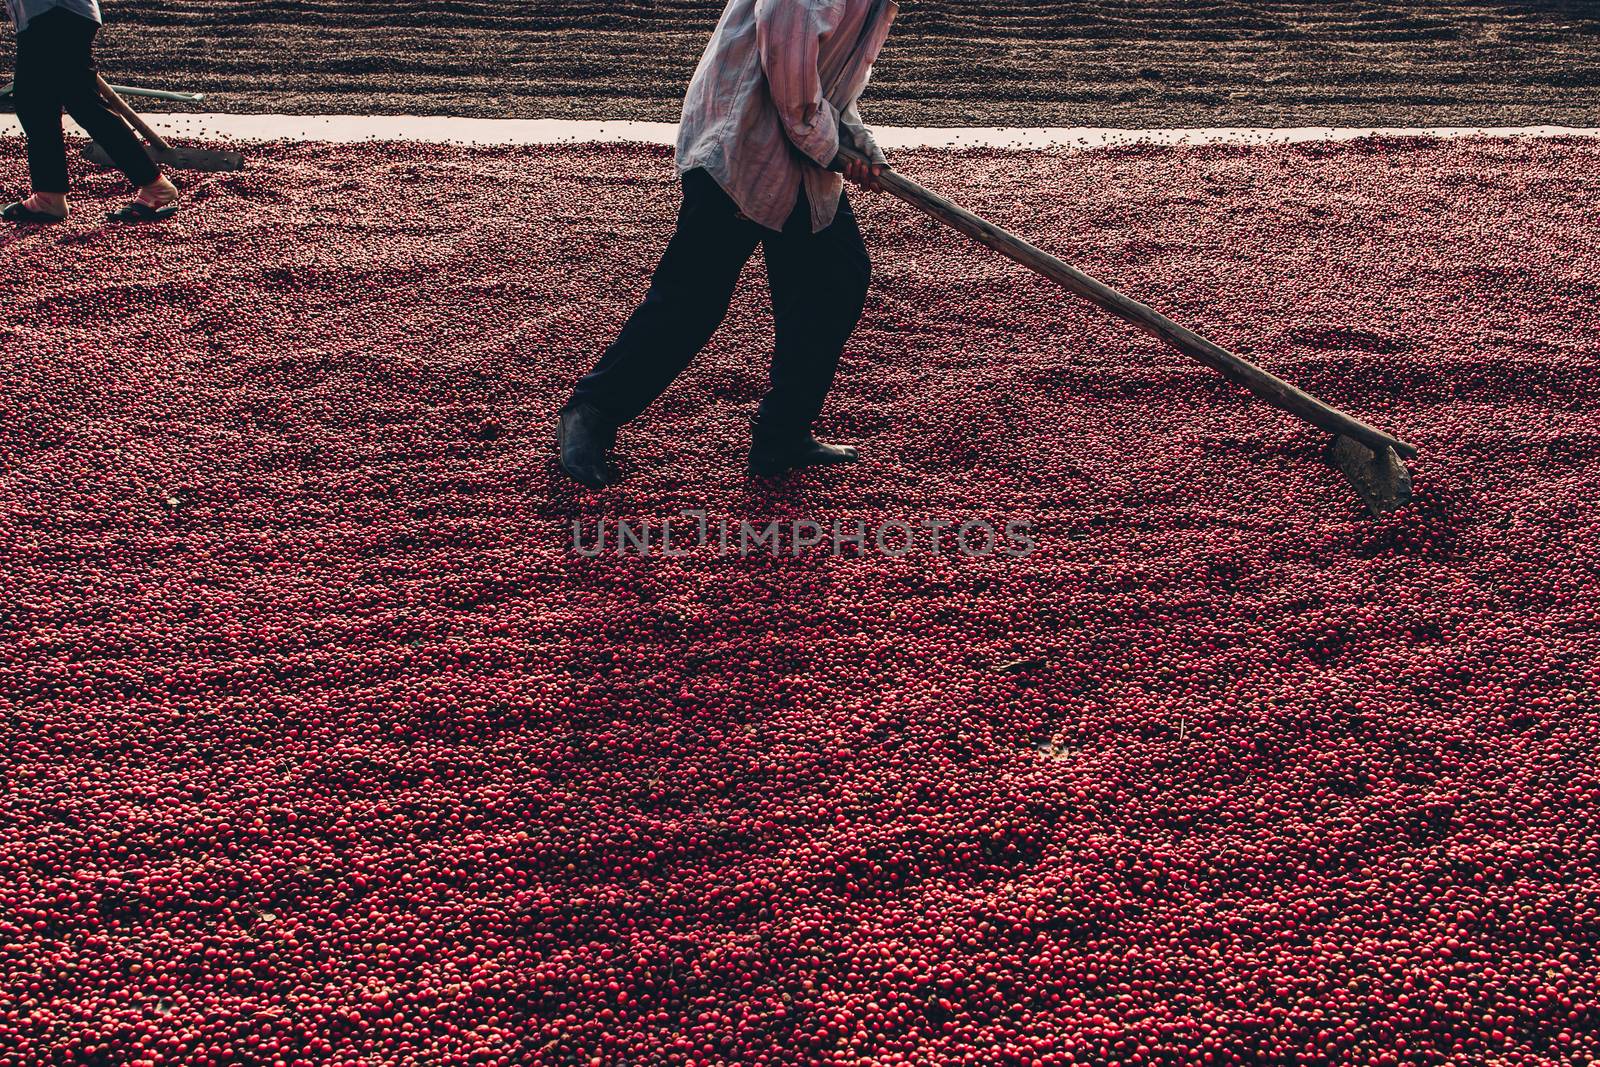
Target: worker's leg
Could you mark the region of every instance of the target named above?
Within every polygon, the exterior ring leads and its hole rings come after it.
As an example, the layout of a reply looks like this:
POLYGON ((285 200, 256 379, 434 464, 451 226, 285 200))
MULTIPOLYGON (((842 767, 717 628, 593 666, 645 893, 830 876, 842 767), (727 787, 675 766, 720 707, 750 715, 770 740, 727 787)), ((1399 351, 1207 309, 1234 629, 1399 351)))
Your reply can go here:
POLYGON ((65 12, 50 10, 32 19, 27 29, 18 35, 13 94, 17 117, 25 133, 32 191, 36 195, 63 199, 57 214, 65 212, 64 197, 68 190, 68 175, 61 115, 62 106, 60 72, 64 59, 62 51, 70 45, 62 38, 60 21, 65 12))
POLYGON ((706 171, 696 168, 683 176, 683 200, 674 234, 655 271, 646 296, 593 369, 577 383, 570 404, 586 404, 598 411, 616 427, 635 418, 673 382, 710 338, 727 313, 739 274, 760 239, 761 227, 739 216, 735 204, 706 171))
POLYGON ((810 208, 803 193, 782 234, 769 237, 762 243, 771 286, 775 328, 775 347, 771 370, 771 386, 760 405, 756 423, 758 439, 780 440, 808 438, 834 379, 843 346, 860 319, 870 278, 870 261, 848 197, 842 194, 835 220, 821 232, 811 233, 810 208))
POLYGON ((60 38, 58 77, 61 103, 72 117, 106 152, 131 183, 142 189, 159 183, 160 174, 148 151, 128 125, 106 105, 98 90, 92 48, 99 26, 94 21, 57 8, 40 17, 55 20, 51 30, 60 38))

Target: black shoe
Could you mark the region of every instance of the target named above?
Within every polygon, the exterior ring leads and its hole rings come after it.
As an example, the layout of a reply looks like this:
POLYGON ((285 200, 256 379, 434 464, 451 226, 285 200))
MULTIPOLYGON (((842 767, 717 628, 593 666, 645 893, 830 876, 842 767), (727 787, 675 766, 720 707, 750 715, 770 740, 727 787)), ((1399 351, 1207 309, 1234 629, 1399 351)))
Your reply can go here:
POLYGON ((819 441, 808 431, 800 435, 776 439, 766 438, 757 433, 753 440, 749 456, 748 472, 757 477, 774 477, 795 469, 853 463, 859 460, 859 451, 855 446, 834 444, 819 441))
POLYGON ((12 223, 53 224, 64 222, 66 216, 37 211, 28 207, 23 202, 19 201, 6 205, 0 212, 0 218, 12 223))
POLYGON ((159 206, 153 206, 136 199, 115 211, 108 213, 107 220, 124 223, 142 223, 162 221, 171 217, 179 211, 179 204, 175 201, 159 206))
POLYGON ((563 409, 558 419, 557 436, 560 466, 569 477, 590 488, 599 489, 619 481, 620 474, 607 458, 607 451, 614 445, 616 429, 597 409, 583 402, 572 402, 563 409))

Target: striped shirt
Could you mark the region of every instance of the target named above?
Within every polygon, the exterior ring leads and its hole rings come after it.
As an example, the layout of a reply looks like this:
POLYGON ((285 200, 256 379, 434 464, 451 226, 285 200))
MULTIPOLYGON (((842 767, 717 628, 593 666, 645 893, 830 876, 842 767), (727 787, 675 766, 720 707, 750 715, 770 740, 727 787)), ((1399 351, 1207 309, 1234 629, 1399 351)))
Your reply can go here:
POLYGON ((685 99, 676 149, 678 174, 703 166, 750 220, 779 231, 794 207, 803 182, 811 208, 813 233, 833 222, 843 185, 841 176, 825 169, 837 155, 841 135, 874 160, 884 159, 855 109, 897 10, 896 0, 730 0, 696 69, 685 99))
POLYGON ((3 0, 18 34, 26 30, 31 20, 51 9, 60 8, 99 24, 102 20, 97 0, 3 0))

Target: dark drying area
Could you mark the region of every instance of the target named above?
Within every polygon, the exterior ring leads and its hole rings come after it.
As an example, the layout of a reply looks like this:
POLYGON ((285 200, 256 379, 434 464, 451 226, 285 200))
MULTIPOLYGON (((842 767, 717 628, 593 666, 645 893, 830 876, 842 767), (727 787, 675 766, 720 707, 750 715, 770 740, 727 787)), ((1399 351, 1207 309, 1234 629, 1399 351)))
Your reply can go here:
MULTIPOLYGON (((868 95, 866 113, 877 123, 903 125, 1078 125, 1140 128, 1219 125, 1600 125, 1600 4, 1574 1, 1511 4, 1471 0, 1209 3, 1155 0, 1134 3, 922 0, 905 3, 868 95)), ((102 47, 103 67, 118 80, 207 92, 209 109, 238 112, 459 114, 468 116, 675 119, 682 91, 716 20, 722 0, 508 0, 285 2, 278 0, 111 0, 102 47)))

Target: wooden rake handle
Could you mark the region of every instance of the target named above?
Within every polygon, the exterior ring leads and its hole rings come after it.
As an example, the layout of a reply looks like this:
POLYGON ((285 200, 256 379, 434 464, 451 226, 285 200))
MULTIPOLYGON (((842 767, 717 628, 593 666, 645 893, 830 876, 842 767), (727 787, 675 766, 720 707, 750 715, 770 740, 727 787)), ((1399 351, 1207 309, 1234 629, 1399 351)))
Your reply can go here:
MULTIPOLYGON (((1418 449, 1293 386, 1251 362, 1237 356, 1152 309, 1085 274, 1035 246, 969 212, 893 170, 886 169, 879 179, 881 186, 897 198, 1166 342, 1171 346, 1216 371, 1264 401, 1330 433, 1355 439, 1381 456, 1383 449, 1392 449, 1399 457, 1415 457, 1418 449)), ((870 163, 866 156, 847 146, 840 146, 841 157, 870 163)))
POLYGON ((150 126, 138 115, 101 75, 95 74, 99 92, 108 105, 144 137, 151 147, 159 151, 170 151, 170 145, 150 126))

